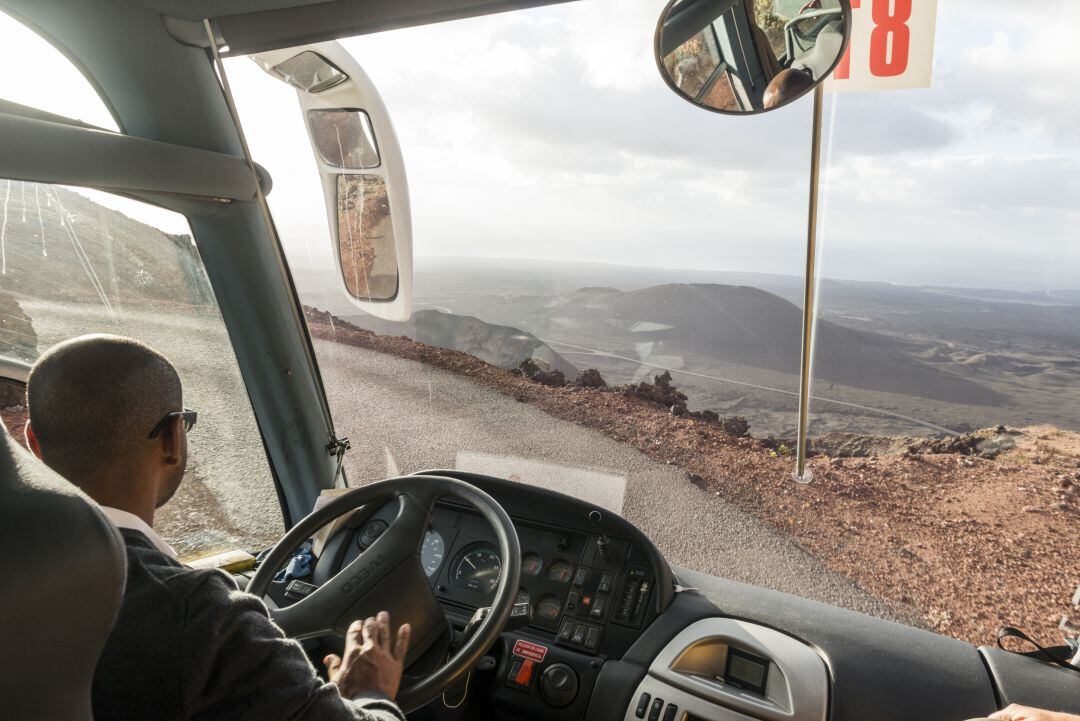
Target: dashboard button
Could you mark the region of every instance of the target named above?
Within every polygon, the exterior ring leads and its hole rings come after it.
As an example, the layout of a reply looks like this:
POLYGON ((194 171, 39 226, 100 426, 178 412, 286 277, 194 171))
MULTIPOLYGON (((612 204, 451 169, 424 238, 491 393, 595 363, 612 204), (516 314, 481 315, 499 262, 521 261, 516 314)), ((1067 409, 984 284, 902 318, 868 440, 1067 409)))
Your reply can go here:
POLYGON ((584 645, 587 650, 597 650, 600 633, 599 629, 595 628, 589 628, 584 645))
POLYGON ((525 659, 522 663, 518 671, 514 677, 514 684, 520 687, 528 688, 532 682, 534 667, 534 661, 530 659, 525 659))
POLYGON ((636 709, 635 714, 637 718, 644 718, 648 709, 651 698, 650 694, 644 691, 639 698, 636 709))
POLYGON ((663 721, 674 721, 678 710, 678 707, 674 704, 668 704, 665 710, 664 714, 663 721))
POLYGON ((649 712, 648 721, 659 721, 660 714, 664 707, 664 701, 660 698, 656 698, 653 702, 649 712))
POLYGON ((572 612, 576 610, 580 599, 580 594, 576 592, 569 592, 566 607, 567 612, 572 612))
POLYGON ((597 590, 597 594, 606 594, 610 592, 614 581, 614 575, 606 572, 602 577, 597 590))
POLYGON ((584 585, 588 577, 590 569, 587 567, 579 567, 573 580, 573 586, 580 587, 584 585))
POLYGON ((541 676, 539 684, 541 697, 546 704, 555 708, 565 708, 573 702, 578 692, 579 682, 577 675, 571 667, 562 663, 555 663, 548 666, 541 676))
POLYGON ((569 641, 573 634, 574 628, 574 622, 567 620, 563 622, 563 623, 559 631, 558 638, 559 642, 565 642, 569 641))
POLYGON ((589 615, 594 619, 599 619, 603 616, 606 605, 605 599, 601 598, 596 598, 593 602, 592 609, 589 615))
POLYGON ((577 645, 582 645, 586 639, 587 629, 585 625, 579 624, 575 628, 570 642, 577 645))

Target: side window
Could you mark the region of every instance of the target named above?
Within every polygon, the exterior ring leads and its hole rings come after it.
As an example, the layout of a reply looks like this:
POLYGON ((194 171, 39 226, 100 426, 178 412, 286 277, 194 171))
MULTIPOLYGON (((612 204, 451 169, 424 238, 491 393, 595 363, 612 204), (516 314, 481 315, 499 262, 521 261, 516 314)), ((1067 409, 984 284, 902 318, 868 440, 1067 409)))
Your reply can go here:
POLYGON ((84 122, 108 130, 118 130, 118 126, 105 104, 85 76, 54 46, 12 18, 0 11, 0 69, 0 99, 28 106, 84 122))
POLYGON ((712 25, 706 27, 666 56, 663 61, 669 77, 673 78, 677 86, 685 93, 692 97, 698 97, 722 61, 712 25))
MULTIPOLYGON (((187 474, 178 494, 156 514, 155 525, 185 559, 233 548, 253 550, 273 543, 284 530, 276 492, 259 433, 223 321, 185 216, 151 205, 88 189, 0 179, 0 361, 12 359, 30 363, 57 342, 86 333, 105 332, 137 338, 160 351, 178 367, 184 386, 185 405, 198 411, 198 423, 189 436, 190 456, 187 474)), ((18 438, 25 418, 21 398, 6 388, 0 402, 6 424, 18 438)))

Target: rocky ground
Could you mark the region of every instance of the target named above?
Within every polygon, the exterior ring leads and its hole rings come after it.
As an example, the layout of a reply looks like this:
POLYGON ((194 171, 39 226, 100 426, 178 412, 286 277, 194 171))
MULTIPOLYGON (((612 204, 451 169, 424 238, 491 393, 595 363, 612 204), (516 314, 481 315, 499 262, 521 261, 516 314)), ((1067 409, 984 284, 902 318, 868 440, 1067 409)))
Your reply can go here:
POLYGON ((997 627, 1007 624, 1022 627, 1044 643, 1058 643, 1056 624, 1069 610, 1069 598, 1080 580, 1076 549, 1080 531, 1080 435, 1051 428, 993 429, 946 441, 842 435, 819 438, 810 465, 815 482, 799 486, 791 480, 790 440, 753 438, 740 421, 690 413, 666 400, 679 395, 667 379, 637 387, 605 388, 591 375, 579 385, 541 377, 531 367, 514 374, 465 354, 420 344, 403 337, 378 336, 309 309, 309 320, 314 337, 398 356, 456 373, 554 416, 589 427, 684 471, 695 485, 725 499, 797 540, 824 564, 886 600, 919 611, 926 626, 942 633, 980 643, 991 643, 997 627))

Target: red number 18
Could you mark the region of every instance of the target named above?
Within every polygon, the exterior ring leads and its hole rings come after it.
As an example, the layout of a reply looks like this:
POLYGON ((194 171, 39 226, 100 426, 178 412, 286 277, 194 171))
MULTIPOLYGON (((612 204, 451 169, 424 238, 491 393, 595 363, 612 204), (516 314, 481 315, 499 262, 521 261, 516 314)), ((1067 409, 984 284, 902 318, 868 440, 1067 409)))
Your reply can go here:
MULTIPOLYGON (((910 48, 910 29, 907 24, 912 10, 912 0, 871 0, 874 28, 870 37, 869 60, 869 70, 874 77, 890 77, 903 74, 907 68, 910 48)), ((849 79, 850 75, 850 50, 850 46, 836 68, 834 76, 837 80, 849 79)), ((851 6, 853 10, 860 7, 860 0, 851 0, 851 6)))
POLYGON ((877 77, 888 77, 900 75, 907 69, 910 43, 910 30, 906 23, 910 19, 913 0, 874 0, 872 14, 875 27, 871 35, 870 46, 870 73, 877 77), (889 55, 889 41, 891 37, 891 59, 889 55))

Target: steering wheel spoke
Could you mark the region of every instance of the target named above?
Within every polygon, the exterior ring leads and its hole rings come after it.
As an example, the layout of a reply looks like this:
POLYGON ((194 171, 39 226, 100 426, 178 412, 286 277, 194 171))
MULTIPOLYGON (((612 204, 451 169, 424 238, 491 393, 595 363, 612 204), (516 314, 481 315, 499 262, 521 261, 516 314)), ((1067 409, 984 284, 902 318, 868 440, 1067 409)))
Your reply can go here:
POLYGON ((352 621, 375 615, 380 609, 389 611, 393 624, 410 623, 413 637, 405 660, 408 667, 446 636, 447 621, 425 575, 420 559, 420 546, 437 499, 448 495, 470 503, 491 523, 503 559, 502 572, 490 610, 442 667, 399 693, 398 702, 407 712, 426 704, 465 676, 495 641, 511 615, 520 578, 520 549, 516 531, 505 511, 490 496, 464 481, 440 476, 417 475, 387 480, 358 488, 331 501, 296 524, 270 552, 248 585, 248 592, 264 597, 274 575, 297 547, 327 523, 362 506, 397 501, 397 517, 367 549, 307 597, 289 606, 271 610, 272 619, 291 637, 304 638, 335 633, 343 635, 352 621))
POLYGON ((308 638, 328 634, 334 630, 320 621, 320 616, 317 610, 300 607, 314 597, 313 595, 289 606, 269 609, 271 619, 282 629, 287 636, 298 639, 308 638))

